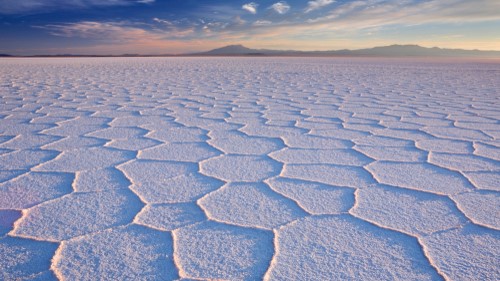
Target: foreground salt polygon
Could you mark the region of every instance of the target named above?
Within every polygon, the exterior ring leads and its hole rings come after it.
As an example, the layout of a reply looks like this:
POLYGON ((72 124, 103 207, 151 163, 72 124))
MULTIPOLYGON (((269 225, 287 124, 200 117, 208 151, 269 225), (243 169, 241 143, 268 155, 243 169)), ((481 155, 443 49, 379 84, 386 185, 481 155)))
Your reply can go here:
POLYGON ((217 279, 238 280, 500 280, 500 243, 500 63, 481 61, 420 61, 405 59, 219 58, 91 58, 82 59, 3 59, 0 63, 0 279, 135 280, 217 279))

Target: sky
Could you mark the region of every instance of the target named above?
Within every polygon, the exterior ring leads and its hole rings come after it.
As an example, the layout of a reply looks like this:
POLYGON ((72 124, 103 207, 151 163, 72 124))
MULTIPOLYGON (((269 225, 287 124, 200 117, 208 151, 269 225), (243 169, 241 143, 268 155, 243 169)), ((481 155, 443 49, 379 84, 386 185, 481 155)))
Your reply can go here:
POLYGON ((427 47, 434 47, 489 50, 500 50, 500 0, 374 0, 358 1, 336 0, 295 0, 283 1, 269 0, 239 1, 208 0, 0 0, 0 52, 14 55, 67 54, 109 55, 130 54, 178 54, 202 51, 233 44, 242 44, 246 47, 287 50, 324 50, 357 49, 396 44, 416 44, 427 47))

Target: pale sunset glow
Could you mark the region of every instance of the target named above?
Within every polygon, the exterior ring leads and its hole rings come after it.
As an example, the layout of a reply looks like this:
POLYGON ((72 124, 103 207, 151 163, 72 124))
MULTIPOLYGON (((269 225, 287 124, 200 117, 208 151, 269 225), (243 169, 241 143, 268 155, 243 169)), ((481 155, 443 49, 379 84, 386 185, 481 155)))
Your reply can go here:
POLYGON ((322 50, 356 49, 395 44, 416 44, 427 47, 491 50, 500 50, 500 2, 493 0, 466 1, 462 0, 428 0, 424 1, 408 0, 404 1, 390 0, 348 1, 344 0, 234 1, 213 0, 207 1, 113 0, 97 1, 93 0, 77 1, 52 0, 48 1, 31 0, 23 1, 5 0, 0 3, 0 52, 14 55, 59 54, 119 55, 125 53, 148 54, 175 54, 197 52, 232 44, 243 44, 253 49, 265 48, 269 49, 322 50))

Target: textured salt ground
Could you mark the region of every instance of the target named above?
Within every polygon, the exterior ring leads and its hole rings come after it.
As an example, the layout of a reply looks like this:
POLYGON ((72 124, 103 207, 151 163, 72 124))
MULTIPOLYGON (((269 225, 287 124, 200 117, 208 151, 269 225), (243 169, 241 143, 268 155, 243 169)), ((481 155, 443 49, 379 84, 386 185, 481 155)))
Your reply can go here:
POLYGON ((0 69, 0 280, 289 280, 500 280, 500 246, 500 84, 498 63, 364 59, 258 58, 103 58, 97 59, 1 59, 0 69))

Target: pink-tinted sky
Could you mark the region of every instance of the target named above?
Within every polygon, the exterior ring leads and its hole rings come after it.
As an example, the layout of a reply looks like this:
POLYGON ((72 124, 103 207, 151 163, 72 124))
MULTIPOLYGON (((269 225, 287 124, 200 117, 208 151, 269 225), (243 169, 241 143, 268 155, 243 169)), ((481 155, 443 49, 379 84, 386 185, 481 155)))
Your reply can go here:
POLYGON ((312 50, 354 49, 394 44, 418 44, 422 46, 490 50, 500 50, 500 0, 423 0, 373 0, 361 1, 331 0, 250 1, 200 0, 173 1, 145 0, 2 0, 0 7, 0 52, 19 55, 36 54, 118 54, 129 53, 152 54, 183 53, 201 51, 232 44, 241 44, 253 48, 312 50))

